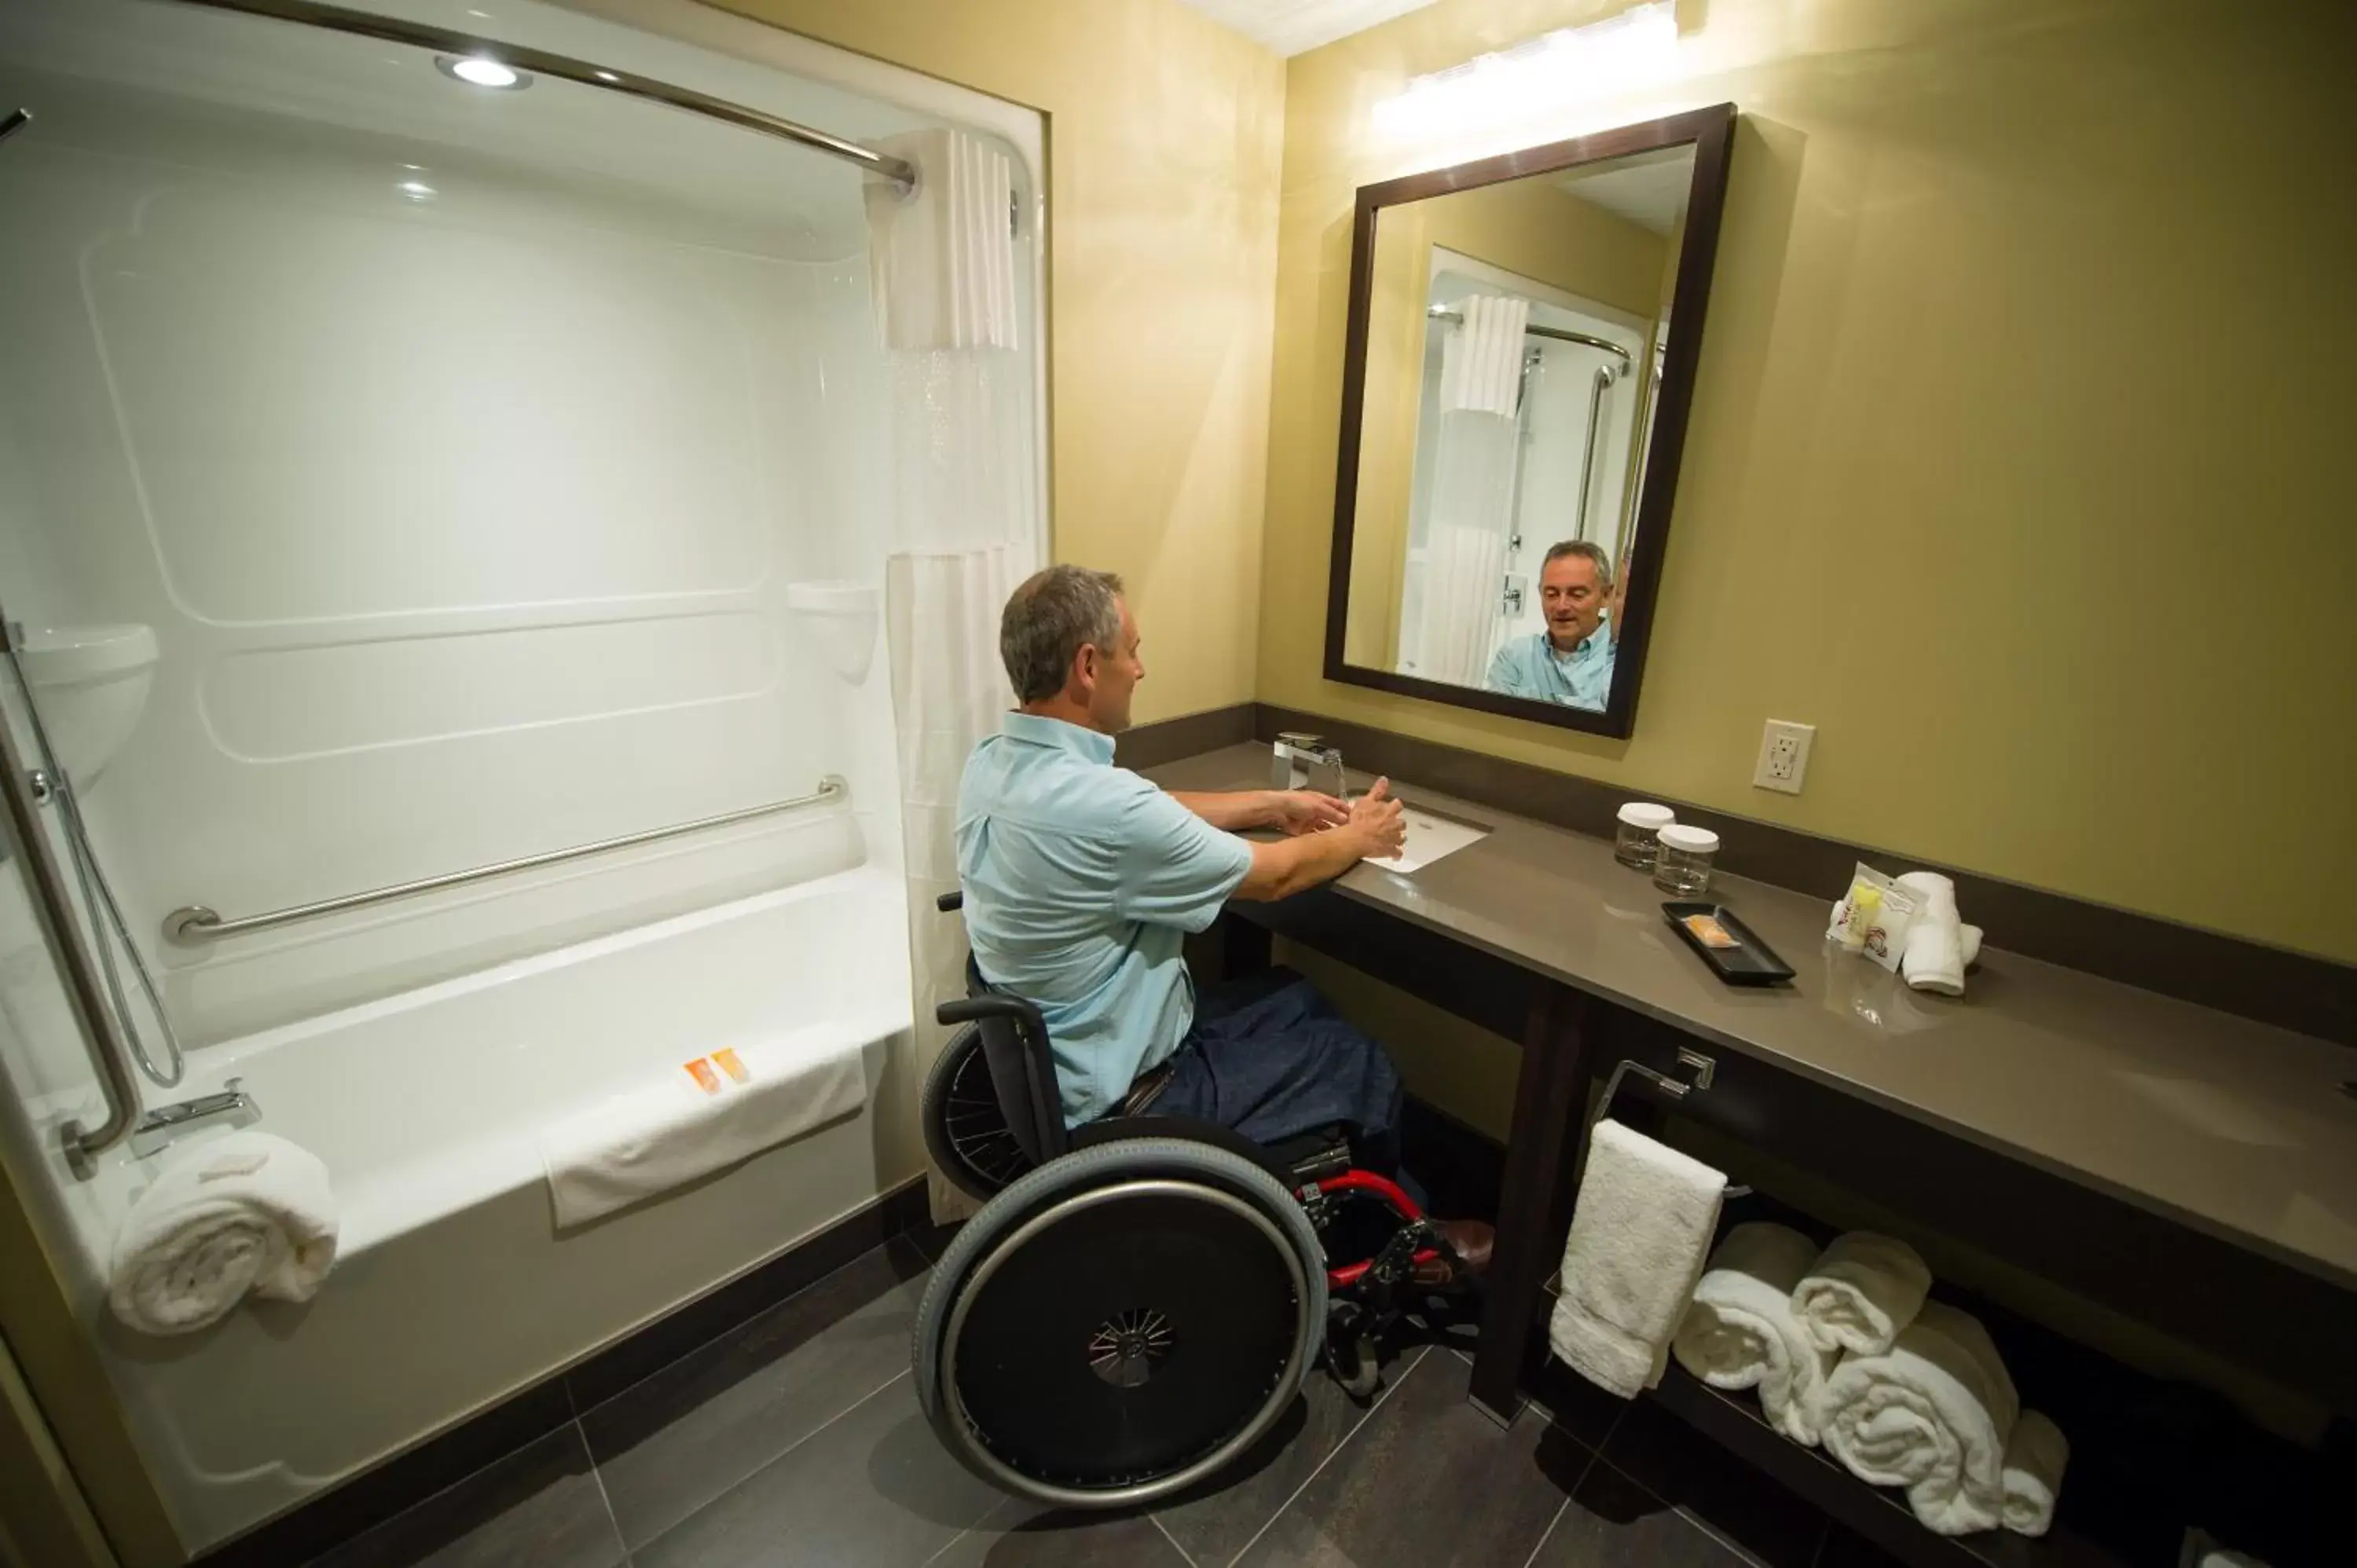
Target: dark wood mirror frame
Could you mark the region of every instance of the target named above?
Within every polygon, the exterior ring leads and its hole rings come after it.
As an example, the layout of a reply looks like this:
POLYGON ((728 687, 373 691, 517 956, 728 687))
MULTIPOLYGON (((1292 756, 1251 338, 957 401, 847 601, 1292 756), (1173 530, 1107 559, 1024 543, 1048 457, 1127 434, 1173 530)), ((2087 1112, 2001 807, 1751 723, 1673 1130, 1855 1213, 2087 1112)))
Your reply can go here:
POLYGON ((1325 678, 1616 737, 1631 735, 1670 526, 1723 210, 1736 107, 1729 102, 1362 187, 1356 194, 1324 671, 1325 678), (1633 536, 1643 542, 1629 571, 1612 690, 1599 713, 1346 662, 1345 643, 1358 489, 1377 219, 1381 209, 1467 189, 1617 157, 1689 145, 1695 147, 1684 238, 1669 311, 1674 328, 1666 345, 1633 536))

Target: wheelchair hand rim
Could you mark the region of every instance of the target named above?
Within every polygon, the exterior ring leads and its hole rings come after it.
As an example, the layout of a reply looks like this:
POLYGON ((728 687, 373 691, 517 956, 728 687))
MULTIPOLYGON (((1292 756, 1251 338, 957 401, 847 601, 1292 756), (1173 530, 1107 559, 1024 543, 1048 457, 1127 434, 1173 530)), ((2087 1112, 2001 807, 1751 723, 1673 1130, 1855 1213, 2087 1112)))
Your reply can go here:
POLYGON ((940 1380, 942 1394, 958 1430, 968 1434, 968 1452, 996 1481, 1011 1491, 1060 1506, 1095 1509, 1144 1504, 1189 1487, 1222 1469, 1271 1428, 1299 1383, 1305 1363, 1302 1337, 1298 1333, 1277 1382, 1278 1393, 1266 1401, 1250 1422, 1204 1455, 1171 1474, 1118 1487, 1073 1488, 1018 1472, 992 1452, 967 1414, 957 1383, 958 1349, 968 1308, 1000 1266, 1037 1235, 1069 1216, 1112 1201, 1144 1197, 1178 1197, 1210 1202, 1246 1219, 1265 1237, 1284 1262, 1298 1305, 1308 1302, 1308 1281, 1292 1245, 1258 1207, 1209 1185, 1179 1178, 1154 1177, 1125 1181, 1080 1193, 1056 1203, 1017 1228, 1005 1242, 992 1249, 960 1288, 945 1334, 940 1380))

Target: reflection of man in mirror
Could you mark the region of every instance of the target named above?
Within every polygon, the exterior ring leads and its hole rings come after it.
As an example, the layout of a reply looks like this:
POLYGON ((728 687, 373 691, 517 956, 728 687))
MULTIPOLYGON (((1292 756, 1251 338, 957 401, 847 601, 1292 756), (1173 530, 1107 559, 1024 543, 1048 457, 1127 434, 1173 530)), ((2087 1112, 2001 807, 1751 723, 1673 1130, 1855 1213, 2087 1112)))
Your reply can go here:
POLYGON ((1605 627, 1607 607, 1613 593, 1614 575, 1609 553, 1595 543, 1577 541, 1555 543, 1547 552, 1541 570, 1541 607, 1546 622, 1545 630, 1510 640, 1493 658, 1484 684, 1494 692, 1602 712, 1610 691, 1616 639, 1605 627))

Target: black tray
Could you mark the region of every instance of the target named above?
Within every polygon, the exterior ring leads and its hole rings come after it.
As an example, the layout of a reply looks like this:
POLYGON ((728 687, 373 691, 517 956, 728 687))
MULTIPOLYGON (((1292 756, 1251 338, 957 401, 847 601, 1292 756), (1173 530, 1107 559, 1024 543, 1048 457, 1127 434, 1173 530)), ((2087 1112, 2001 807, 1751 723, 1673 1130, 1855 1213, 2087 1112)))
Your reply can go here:
POLYGON ((1727 907, 1706 901, 1668 901, 1661 906, 1673 929, 1706 962, 1723 982, 1736 986, 1765 986, 1792 980, 1796 972, 1727 907), (1701 913, 1714 918, 1739 945, 1723 950, 1707 947, 1682 923, 1686 917, 1701 913))

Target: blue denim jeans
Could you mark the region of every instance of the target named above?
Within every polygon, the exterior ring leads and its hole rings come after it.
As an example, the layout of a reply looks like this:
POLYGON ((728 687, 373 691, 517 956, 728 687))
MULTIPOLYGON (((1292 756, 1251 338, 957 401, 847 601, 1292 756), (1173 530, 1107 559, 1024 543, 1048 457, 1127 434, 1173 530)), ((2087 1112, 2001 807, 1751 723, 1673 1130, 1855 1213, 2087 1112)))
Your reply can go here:
POLYGON ((1171 1079, 1148 1112, 1184 1115, 1216 1122, 1263 1144, 1339 1122, 1349 1130, 1361 1165, 1387 1173, 1398 1165, 1397 1130, 1403 1094, 1400 1078, 1380 1046, 1343 1019, 1308 981, 1279 968, 1206 989, 1199 998, 1195 1023, 1170 1062, 1171 1079))

